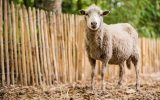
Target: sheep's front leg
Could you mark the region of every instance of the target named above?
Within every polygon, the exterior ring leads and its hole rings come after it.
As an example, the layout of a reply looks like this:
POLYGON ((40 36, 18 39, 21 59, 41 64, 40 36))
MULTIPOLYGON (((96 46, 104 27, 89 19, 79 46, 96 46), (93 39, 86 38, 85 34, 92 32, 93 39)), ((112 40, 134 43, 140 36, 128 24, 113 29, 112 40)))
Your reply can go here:
POLYGON ((91 88, 93 91, 94 87, 94 81, 95 69, 96 60, 93 59, 89 57, 89 61, 91 65, 92 69, 91 76, 91 88))
POLYGON ((104 90, 105 90, 105 81, 104 83, 106 70, 106 65, 107 63, 106 62, 102 62, 102 67, 101 76, 102 80, 101 83, 102 81, 101 85, 101 89, 104 90))

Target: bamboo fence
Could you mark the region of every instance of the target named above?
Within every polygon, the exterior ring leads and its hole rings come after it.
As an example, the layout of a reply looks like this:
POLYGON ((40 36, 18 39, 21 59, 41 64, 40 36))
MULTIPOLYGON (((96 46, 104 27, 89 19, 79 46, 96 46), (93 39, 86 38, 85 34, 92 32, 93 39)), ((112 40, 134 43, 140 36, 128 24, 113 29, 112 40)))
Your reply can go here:
MULTIPOLYGON (((9 4, 6 0, 0 0, 0 85, 20 84, 25 85, 52 85, 55 81, 68 82, 72 82, 80 80, 85 80, 90 79, 91 68, 86 55, 84 44, 84 26, 83 17, 81 16, 70 14, 63 14, 57 15, 52 12, 46 12, 46 11, 33 8, 17 7, 13 3, 9 4)), ((142 74, 160 72, 160 39, 139 38, 139 46, 141 54, 141 58, 139 63, 142 74)), ((111 78, 119 74, 118 73, 119 67, 110 64, 107 68, 106 78, 111 78)), ((96 73, 97 77, 100 74, 101 64, 100 62, 97 62, 96 69, 96 73)), ((134 74, 134 72, 131 73, 134 74)))

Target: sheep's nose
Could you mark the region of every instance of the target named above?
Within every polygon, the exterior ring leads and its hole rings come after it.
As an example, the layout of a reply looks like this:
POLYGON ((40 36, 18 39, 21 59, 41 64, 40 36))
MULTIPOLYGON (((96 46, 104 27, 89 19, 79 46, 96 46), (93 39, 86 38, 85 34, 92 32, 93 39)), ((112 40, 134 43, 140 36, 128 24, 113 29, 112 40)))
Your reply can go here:
POLYGON ((91 22, 91 25, 96 26, 98 24, 95 22, 91 22))

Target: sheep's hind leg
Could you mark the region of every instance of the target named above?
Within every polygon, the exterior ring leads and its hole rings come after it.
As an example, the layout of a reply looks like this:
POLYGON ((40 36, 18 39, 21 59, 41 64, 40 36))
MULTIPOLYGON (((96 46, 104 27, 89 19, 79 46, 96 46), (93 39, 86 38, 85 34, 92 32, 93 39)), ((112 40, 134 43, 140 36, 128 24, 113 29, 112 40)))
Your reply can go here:
POLYGON ((139 81, 139 73, 138 62, 137 62, 133 65, 135 66, 136 76, 136 90, 139 91, 140 84, 139 81))
POLYGON ((92 68, 91 77, 91 88, 93 91, 94 87, 94 81, 95 69, 96 60, 95 60, 91 58, 89 58, 89 62, 90 62, 92 68))
POLYGON ((102 62, 102 67, 101 76, 102 80, 101 83, 102 81, 101 86, 101 88, 104 92, 105 88, 105 82, 104 82, 106 70, 106 62, 102 62))
POLYGON ((124 62, 120 64, 119 65, 119 69, 120 67, 119 72, 119 79, 118 83, 117 88, 120 88, 121 87, 124 76, 125 71, 124 66, 124 62))
POLYGON ((135 67, 136 77, 136 90, 139 91, 140 84, 139 79, 139 71, 138 60, 138 56, 135 57, 134 58, 133 56, 132 61, 135 67))

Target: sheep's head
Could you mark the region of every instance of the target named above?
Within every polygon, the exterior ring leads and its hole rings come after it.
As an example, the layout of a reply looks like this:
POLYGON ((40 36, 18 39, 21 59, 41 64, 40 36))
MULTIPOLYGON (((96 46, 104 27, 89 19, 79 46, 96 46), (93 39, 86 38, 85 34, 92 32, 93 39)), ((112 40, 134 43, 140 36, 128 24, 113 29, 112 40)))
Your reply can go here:
POLYGON ((94 5, 92 5, 89 7, 87 8, 89 9, 83 10, 84 9, 80 10, 80 14, 85 15, 85 20, 88 28, 94 31, 98 30, 100 26, 103 22, 103 16, 107 15, 108 13, 109 15, 109 11, 108 10, 104 11, 103 12, 100 8, 93 4, 94 5))

